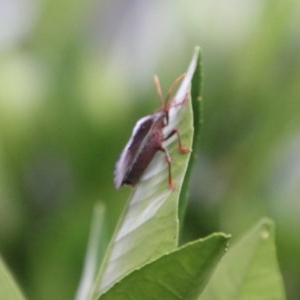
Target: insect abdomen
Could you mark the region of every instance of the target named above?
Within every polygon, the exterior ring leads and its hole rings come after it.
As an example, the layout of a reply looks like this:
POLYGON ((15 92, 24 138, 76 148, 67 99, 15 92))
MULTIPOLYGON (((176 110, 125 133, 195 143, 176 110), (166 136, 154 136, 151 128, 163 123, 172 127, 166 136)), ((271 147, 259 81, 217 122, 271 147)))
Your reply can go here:
POLYGON ((124 177, 122 184, 128 184, 134 186, 139 180, 143 173, 150 163, 159 148, 156 143, 147 142, 144 149, 143 150, 136 158, 135 162, 132 166, 132 168, 128 171, 124 177))

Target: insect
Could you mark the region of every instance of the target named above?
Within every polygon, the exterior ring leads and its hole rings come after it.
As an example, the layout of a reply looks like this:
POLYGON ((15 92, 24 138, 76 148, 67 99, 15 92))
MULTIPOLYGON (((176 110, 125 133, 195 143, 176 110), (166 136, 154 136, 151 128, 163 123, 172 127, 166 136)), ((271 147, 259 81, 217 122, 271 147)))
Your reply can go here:
POLYGON ((171 107, 184 104, 188 97, 188 93, 181 102, 172 105, 174 99, 170 99, 173 91, 177 84, 184 78, 185 74, 183 74, 174 81, 169 90, 164 101, 161 86, 157 75, 154 76, 154 81, 157 92, 162 105, 159 111, 151 115, 146 116, 137 121, 135 125, 131 136, 127 144, 122 152, 118 161, 117 161, 114 173, 114 180, 115 186, 118 190, 124 184, 135 186, 141 177, 143 173, 152 160, 155 155, 158 151, 164 152, 168 166, 168 182, 169 188, 174 189, 175 187, 172 181, 171 168, 171 159, 166 148, 161 144, 175 134, 177 135, 179 153, 187 153, 192 150, 182 146, 179 132, 177 128, 173 128, 165 137, 163 133, 163 128, 169 124, 169 111, 171 107))

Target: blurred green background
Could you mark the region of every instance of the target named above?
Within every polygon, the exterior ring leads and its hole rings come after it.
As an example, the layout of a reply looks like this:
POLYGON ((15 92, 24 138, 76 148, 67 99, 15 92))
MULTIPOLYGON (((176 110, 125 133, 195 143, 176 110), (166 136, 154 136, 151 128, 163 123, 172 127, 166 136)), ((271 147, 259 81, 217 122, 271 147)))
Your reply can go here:
POLYGON ((193 172, 189 205, 184 228, 184 240, 189 240, 219 230, 238 235, 264 215, 272 217, 277 225, 277 243, 279 260, 289 299, 298 299, 300 295, 300 93, 300 2, 296 0, 245 0, 167 1, 25 0, 1 0, 0 5, 0 252, 29 299, 72 299, 79 281, 93 207, 96 202, 103 201, 107 208, 107 238, 111 234, 112 228, 130 192, 130 188, 114 189, 112 179, 114 165, 137 119, 155 110, 159 104, 152 80, 153 74, 158 73, 165 91, 174 79, 186 69, 195 45, 202 46, 204 62, 204 121, 199 156, 193 172))

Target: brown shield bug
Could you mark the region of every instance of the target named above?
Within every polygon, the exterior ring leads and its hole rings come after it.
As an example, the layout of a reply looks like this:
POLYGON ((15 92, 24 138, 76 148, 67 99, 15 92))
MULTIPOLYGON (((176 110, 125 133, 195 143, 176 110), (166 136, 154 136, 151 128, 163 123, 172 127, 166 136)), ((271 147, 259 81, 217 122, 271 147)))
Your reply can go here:
MULTIPOLYGON (((154 80, 157 92, 162 105, 161 109, 157 112, 151 115, 146 116, 137 121, 136 125, 134 127, 131 137, 121 154, 119 159, 116 164, 114 175, 114 182, 117 189, 126 184, 133 186, 137 183, 145 170, 157 152, 160 151, 164 152, 166 157, 166 161, 168 165, 168 184, 171 189, 174 189, 175 187, 172 181, 171 168, 171 158, 162 143, 175 134, 177 135, 178 145, 178 150, 182 153, 190 152, 192 150, 182 146, 179 132, 177 128, 173 128, 165 137, 163 133, 163 128, 169 124, 169 111, 172 106, 173 100, 170 98, 173 91, 178 82, 184 78, 185 74, 181 74, 172 84, 167 94, 165 102, 163 99, 162 91, 159 80, 157 75, 154 76, 154 80)), ((180 103, 173 104, 173 106, 182 105, 188 98, 187 94, 180 103)))

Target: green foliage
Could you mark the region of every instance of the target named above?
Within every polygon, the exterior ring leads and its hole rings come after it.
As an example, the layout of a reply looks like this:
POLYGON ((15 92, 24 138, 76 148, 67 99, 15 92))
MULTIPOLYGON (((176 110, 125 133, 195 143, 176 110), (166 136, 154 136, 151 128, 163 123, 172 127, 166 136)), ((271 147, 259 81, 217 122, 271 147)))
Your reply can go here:
POLYGON ((215 234, 207 238, 191 243, 179 248, 172 252, 164 255, 155 261, 144 266, 136 270, 131 273, 121 281, 116 284, 99 298, 99 300, 120 299, 143 299, 148 300, 153 299, 167 299, 171 300, 180 299, 196 299, 203 289, 216 264, 224 253, 228 238, 223 234, 215 234))
MULTIPOLYGON (((99 201, 106 207, 105 212, 98 210, 91 235, 99 235, 99 244, 90 243, 92 249, 98 248, 95 269, 83 268, 90 277, 90 287, 94 281, 118 219, 125 207, 130 189, 124 188, 117 192, 113 188, 112 173, 115 162, 136 120, 160 107, 151 82, 152 74, 158 72, 164 89, 186 66, 187 54, 195 43, 201 44, 204 56, 203 70, 205 74, 203 128, 201 127, 201 143, 194 137, 191 156, 179 155, 175 144, 168 145, 172 153, 174 169, 189 157, 187 172, 174 179, 177 189, 174 202, 164 203, 172 212, 166 230, 168 234, 157 259, 177 249, 178 227, 182 243, 220 230, 238 236, 263 216, 270 216, 276 224, 276 244, 288 299, 298 299, 300 292, 300 241, 297 235, 300 227, 299 210, 299 146, 300 110, 299 91, 300 82, 299 5, 297 0, 230 2, 199 1, 179 2, 167 1, 160 5, 153 2, 134 1, 131 6, 117 0, 107 2, 75 0, 47 0, 40 2, 0 4, 1 15, 10 16, 1 19, 0 42, 0 251, 4 260, 29 299, 58 300, 72 299, 78 286, 93 207, 99 201), (178 220, 173 218, 173 209, 177 210, 178 220)), ((192 99, 202 93, 197 84, 193 84, 192 99)), ((224 277, 217 282, 214 276, 208 287, 214 283, 223 290, 224 277)), ((198 103, 193 101, 193 114, 199 113, 198 103)), ((132 269, 124 278, 137 271, 145 265, 132 269)), ((193 121, 195 132, 200 118, 196 117, 193 121)), ((4 275, 3 286, 12 286, 4 275)), ((165 190, 167 181, 164 177, 161 187, 165 190)), ((184 131, 185 143, 189 145, 189 138, 184 131)), ((154 237, 147 235, 146 243, 154 237)), ((278 274, 270 265, 270 272, 278 274)), ((185 121, 181 120, 179 127, 184 126, 185 121)))
MULTIPOLYGON (((154 160, 152 165, 138 184, 132 195, 109 247, 107 254, 97 275, 93 273, 94 281, 93 287, 88 290, 76 299, 169 299, 226 299, 274 299, 284 300, 282 281, 277 264, 274 243, 274 227, 272 222, 267 220, 261 222, 241 240, 238 244, 228 251, 216 270, 211 281, 209 281, 210 276, 225 251, 229 237, 223 234, 216 234, 206 239, 190 243, 177 249, 179 231, 177 210, 180 191, 173 191, 166 188, 166 167, 158 160, 154 160), (201 296, 201 294, 208 281, 208 285, 201 296)), ((194 117, 199 117, 199 113, 195 114, 191 108, 194 100, 198 102, 199 94, 185 105, 191 109, 182 110, 181 106, 178 114, 170 114, 170 122, 191 137, 188 145, 192 144, 195 133, 190 125, 194 117), (186 123, 174 122, 172 118, 191 121, 186 123)), ((201 72, 199 54, 197 47, 185 79, 174 99, 179 98, 187 93, 188 84, 192 81, 192 91, 195 84, 199 85, 199 81, 190 79, 201 78, 201 72)), ((173 174, 177 182, 183 182, 181 175, 187 167, 189 156, 182 156, 177 159, 186 162, 175 168, 173 174)), ((170 146, 174 155, 174 141, 170 146)), ((91 236, 97 240, 98 236, 91 236)))
POLYGON ((263 219, 241 238, 236 244, 231 247, 220 263, 202 295, 198 300, 209 300, 213 299, 218 300, 245 300, 249 299, 266 300, 271 300, 276 299, 281 300, 285 300, 285 295, 282 278, 278 266, 275 245, 274 223, 268 219, 263 219))
MULTIPOLYGON (((190 154, 179 154, 176 141, 173 140, 168 150, 172 158, 172 175, 174 183, 178 187, 174 190, 169 189, 167 183, 167 166, 163 155, 158 155, 154 158, 146 172, 134 190, 130 198, 128 205, 121 218, 120 223, 109 247, 109 251, 96 279, 91 296, 92 298, 106 290, 115 282, 133 270, 149 261, 156 259, 166 253, 171 251, 177 247, 179 230, 178 225, 178 202, 180 190, 189 161, 190 154)), ((192 101, 198 101, 198 98, 187 101, 184 105, 177 105, 189 92, 192 79, 196 76, 200 79, 201 68, 200 70, 199 48, 195 48, 195 53, 185 77, 177 93, 174 97, 174 105, 170 110, 168 131, 173 128, 179 128, 181 135, 182 144, 186 147, 191 148, 194 134, 193 125, 193 118, 192 101)), ((193 84, 199 85, 199 81, 193 84)))
POLYGON ((0 299, 13 300, 25 300, 25 298, 22 294, 19 288, 12 277, 12 276, 6 267, 4 263, 0 257, 0 299))

